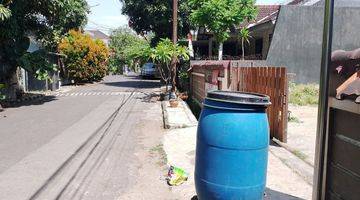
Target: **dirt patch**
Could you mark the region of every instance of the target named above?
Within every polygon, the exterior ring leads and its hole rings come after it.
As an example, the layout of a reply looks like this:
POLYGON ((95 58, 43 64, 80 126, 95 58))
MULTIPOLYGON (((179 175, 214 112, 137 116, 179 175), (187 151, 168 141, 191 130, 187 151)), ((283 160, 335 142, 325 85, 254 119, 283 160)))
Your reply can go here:
POLYGON ((293 120, 289 121, 288 126, 288 144, 291 148, 295 150, 295 154, 300 158, 306 161, 313 166, 314 165, 315 153, 316 127, 317 129, 317 116, 318 106, 301 106, 289 105, 289 111, 291 111, 291 117, 298 120, 293 120))
POLYGON ((121 195, 118 199, 120 200, 147 199, 165 199, 169 200, 176 199, 181 199, 176 194, 172 192, 172 188, 167 185, 165 178, 167 172, 166 157, 161 142, 164 133, 162 118, 161 108, 159 102, 154 102, 150 103, 146 103, 146 110, 140 111, 145 113, 137 126, 135 131, 138 136, 138 145, 139 147, 135 154, 139 163, 137 172, 135 176, 136 182, 126 193, 121 195))

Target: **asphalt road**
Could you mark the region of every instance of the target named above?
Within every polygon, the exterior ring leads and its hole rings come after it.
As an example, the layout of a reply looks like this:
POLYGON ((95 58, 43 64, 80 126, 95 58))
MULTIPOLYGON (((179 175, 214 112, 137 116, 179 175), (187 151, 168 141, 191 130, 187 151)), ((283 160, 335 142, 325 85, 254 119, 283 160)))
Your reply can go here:
MULTIPOLYGON (((84 86, 77 87, 70 91, 52 96, 48 96, 44 99, 40 101, 29 103, 25 105, 14 108, 9 108, 0 113, 0 174, 7 170, 33 152, 50 142, 51 140, 76 123, 100 105, 110 99, 126 94, 135 90, 146 97, 154 89, 159 87, 159 80, 142 80, 135 76, 130 77, 118 76, 110 76, 105 78, 103 82, 84 86)), ((134 118, 133 120, 134 124, 138 118, 134 118)))

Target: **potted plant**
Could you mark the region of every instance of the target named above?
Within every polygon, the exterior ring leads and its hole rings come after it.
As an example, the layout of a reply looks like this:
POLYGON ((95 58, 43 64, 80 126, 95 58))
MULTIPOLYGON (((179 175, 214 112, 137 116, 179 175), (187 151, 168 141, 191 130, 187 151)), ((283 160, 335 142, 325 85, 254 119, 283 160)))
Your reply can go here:
POLYGON ((169 100, 170 106, 171 107, 173 108, 178 107, 179 103, 178 99, 171 99, 169 100))
POLYGON ((187 92, 182 92, 184 93, 181 93, 177 96, 184 101, 186 101, 188 98, 189 97, 187 92))

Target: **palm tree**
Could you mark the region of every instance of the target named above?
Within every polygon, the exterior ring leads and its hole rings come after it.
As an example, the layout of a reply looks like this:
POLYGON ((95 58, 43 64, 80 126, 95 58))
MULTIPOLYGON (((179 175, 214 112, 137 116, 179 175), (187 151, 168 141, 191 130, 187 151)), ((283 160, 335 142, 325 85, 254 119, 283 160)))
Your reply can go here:
POLYGON ((248 29, 244 27, 244 28, 241 29, 239 33, 239 38, 241 39, 242 47, 242 60, 245 60, 245 49, 244 44, 245 42, 249 44, 250 42, 250 38, 252 38, 251 33, 248 29))

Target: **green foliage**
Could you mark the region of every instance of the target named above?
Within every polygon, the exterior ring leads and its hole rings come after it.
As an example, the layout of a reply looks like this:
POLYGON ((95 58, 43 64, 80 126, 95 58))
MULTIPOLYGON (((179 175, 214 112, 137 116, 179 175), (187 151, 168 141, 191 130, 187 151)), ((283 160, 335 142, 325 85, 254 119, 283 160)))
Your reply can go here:
POLYGON ((178 81, 177 79, 179 86, 178 84, 178 89, 183 92, 189 91, 190 83, 190 79, 188 71, 190 67, 190 62, 188 61, 184 61, 182 59, 177 67, 178 71, 178 81))
POLYGON ((47 49, 51 51, 56 51, 57 47, 63 36, 69 32, 69 30, 82 28, 86 25, 87 21, 87 15, 90 11, 90 9, 86 1, 87 0, 53 0, 51 1, 45 1, 47 2, 43 8, 44 9, 48 8, 50 17, 48 17, 48 23, 52 26, 47 26, 37 30, 36 35, 38 39, 47 49))
POLYGON ((5 89, 5 84, 0 83, 0 100, 4 100, 6 97, 3 93, 3 91, 1 91, 5 89))
POLYGON ((254 19, 257 13, 257 9, 254 5, 255 1, 253 0, 188 0, 190 6, 193 10, 190 16, 191 21, 195 26, 202 27, 206 28, 213 33, 216 39, 219 43, 223 43, 230 37, 229 32, 230 29, 246 20, 254 19))
MULTIPOLYGON (((155 34, 152 44, 156 44, 162 38, 170 38, 172 31, 172 1, 156 0, 152 1, 144 0, 120 0, 123 5, 122 9, 122 13, 129 17, 129 26, 137 32, 138 34, 143 35, 152 32, 155 34)), ((188 17, 189 17, 190 9, 186 1, 179 1, 178 24, 178 31, 179 37, 186 37, 190 30, 190 25, 188 17)))
POLYGON ((140 59, 135 59, 141 57, 137 55, 142 51, 148 48, 150 48, 149 44, 147 40, 138 36, 130 29, 125 27, 121 27, 113 31, 110 36, 110 41, 109 46, 111 50, 112 54, 109 61, 109 69, 114 73, 122 73, 122 67, 127 64, 131 68, 135 69, 140 63, 145 62, 140 59))
MULTIPOLYGON (((30 44, 28 36, 34 36, 43 45, 46 50, 51 51, 56 50, 57 45, 63 35, 67 33, 68 30, 81 27, 86 24, 86 19, 89 8, 85 0, 4 0, 0 0, 0 4, 8 10, 12 14, 4 20, 0 20, 0 46, 6 48, 0 48, 0 62, 2 66, 0 69, 0 81, 6 81, 15 71, 21 57, 25 54, 30 44)), ((2 8, 2 14, 4 13, 4 9, 2 8)))
POLYGON ((179 46, 178 44, 173 44, 173 43, 170 39, 166 38, 167 39, 161 39, 161 40, 157 45, 153 51, 151 55, 152 60, 156 63, 160 64, 169 65, 170 63, 172 58, 175 57, 178 63, 180 58, 183 58, 184 60, 188 60, 189 56, 187 47, 183 46, 179 46))
POLYGON ((239 33, 239 38, 245 42, 248 43, 250 43, 250 38, 252 38, 251 33, 247 28, 242 28, 239 33))
POLYGON ((105 44, 100 40, 92 40, 90 36, 81 33, 81 32, 72 30, 65 38, 63 38, 59 45, 58 49, 60 53, 66 55, 66 59, 64 61, 66 68, 68 78, 75 81, 75 83, 86 82, 99 81, 106 75, 108 66, 109 51, 105 44))
POLYGON ((57 67, 56 65, 51 63, 49 54, 44 50, 39 50, 31 53, 27 53, 20 57, 19 62, 20 67, 35 75, 35 77, 39 80, 47 80, 51 81, 51 79, 49 76, 49 72, 57 71, 57 67))
POLYGON ((173 56, 178 64, 180 60, 189 60, 189 56, 187 47, 172 43, 172 41, 168 39, 161 39, 159 43, 157 44, 155 48, 150 48, 150 45, 141 46, 137 49, 133 49, 131 54, 133 59, 139 59, 143 61, 147 61, 152 60, 156 64, 157 68, 160 73, 162 79, 168 84, 171 77, 171 71, 170 66, 173 56))
POLYGON ((302 106, 305 105, 316 105, 318 104, 319 92, 319 86, 316 84, 300 84, 290 83, 289 91, 290 95, 289 99, 289 103, 302 106))
POLYGON ((150 56, 153 61, 157 66, 161 76, 163 80, 167 83, 168 83, 171 77, 171 71, 170 67, 171 61, 173 57, 175 58, 177 63, 181 60, 180 59, 184 60, 188 60, 189 56, 187 47, 172 43, 173 42, 168 39, 161 39, 161 40, 157 45, 157 46, 150 51, 150 56))

